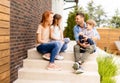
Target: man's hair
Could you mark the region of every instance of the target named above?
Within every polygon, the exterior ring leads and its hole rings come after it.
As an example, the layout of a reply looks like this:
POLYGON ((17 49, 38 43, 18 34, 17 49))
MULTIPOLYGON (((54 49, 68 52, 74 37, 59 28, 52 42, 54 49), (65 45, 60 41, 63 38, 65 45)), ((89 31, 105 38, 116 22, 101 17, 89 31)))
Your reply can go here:
POLYGON ((84 18, 85 17, 84 13, 80 12, 78 12, 77 11, 76 16, 79 15, 84 18))

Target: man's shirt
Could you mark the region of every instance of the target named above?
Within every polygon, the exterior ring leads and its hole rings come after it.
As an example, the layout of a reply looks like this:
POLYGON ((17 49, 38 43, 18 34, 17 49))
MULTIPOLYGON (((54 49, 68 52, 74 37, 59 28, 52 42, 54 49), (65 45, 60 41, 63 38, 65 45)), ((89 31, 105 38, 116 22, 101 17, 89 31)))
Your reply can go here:
MULTIPOLYGON (((79 32, 85 31, 83 30, 86 29, 86 23, 84 23, 84 27, 83 28, 78 25, 74 26, 73 31, 75 40, 78 41, 79 41, 79 32)), ((97 28, 93 28, 93 30, 96 38, 97 37, 99 40, 100 38, 100 36, 97 30, 95 29, 97 28)))

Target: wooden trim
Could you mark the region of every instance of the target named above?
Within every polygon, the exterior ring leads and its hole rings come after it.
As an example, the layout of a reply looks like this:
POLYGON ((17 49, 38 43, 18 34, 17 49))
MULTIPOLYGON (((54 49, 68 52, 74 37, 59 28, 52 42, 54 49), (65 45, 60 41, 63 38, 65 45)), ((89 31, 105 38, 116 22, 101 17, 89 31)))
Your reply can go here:
POLYGON ((0 12, 1 12, 5 13, 10 14, 10 8, 6 7, 7 6, 0 5, 0 12))
POLYGON ((8 14, 0 13, 0 20, 3 20, 10 21, 10 15, 8 14))
POLYGON ((5 43, 10 41, 10 37, 8 36, 0 36, 0 43, 6 42, 5 43))
MULTIPOLYGON (((10 70, 6 70, 5 72, 1 73, 0 74, 0 81, 3 80, 8 77, 10 76, 10 70)), ((4 82, 2 82, 2 83, 3 83, 4 82)), ((1 82, 0 82, 0 83, 1 83, 1 82)))
POLYGON ((0 43, 0 50, 9 49, 10 48, 10 44, 8 43, 0 43))
POLYGON ((10 62, 10 57, 8 55, 7 57, 1 58, 0 59, 0 65, 3 65, 10 62))
POLYGON ((0 29, 0 36, 3 36, 10 35, 10 30, 9 29, 1 28, 0 29))
POLYGON ((5 28, 10 28, 10 23, 9 22, 3 21, 0 20, 0 27, 5 28))
POLYGON ((10 53, 9 49, 5 49, 7 50, 1 50, 0 53, 0 58, 2 58, 10 55, 10 53))
MULTIPOLYGON (((7 64, 1 65, 0 68, 0 76, 1 74, 1 73, 5 72, 10 69, 10 64, 8 62, 7 64)), ((1 76, 0 78, 1 80, 1 76)))
POLYGON ((10 1, 8 0, 0 0, 0 4, 5 6, 10 7, 10 1))

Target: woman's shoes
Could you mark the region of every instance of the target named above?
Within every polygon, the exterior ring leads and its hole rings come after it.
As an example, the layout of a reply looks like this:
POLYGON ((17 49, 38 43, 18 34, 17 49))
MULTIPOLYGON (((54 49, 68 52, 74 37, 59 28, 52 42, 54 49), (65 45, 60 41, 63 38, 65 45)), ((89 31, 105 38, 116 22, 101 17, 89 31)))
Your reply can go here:
POLYGON ((48 70, 59 71, 61 70, 61 67, 56 65, 57 64, 51 63, 50 63, 47 68, 48 70))
POLYGON ((46 60, 50 60, 50 53, 47 53, 43 55, 42 58, 46 60))
MULTIPOLYGON (((46 60, 50 60, 50 53, 47 53, 43 55, 42 58, 46 60)), ((60 55, 56 55, 55 59, 58 60, 63 60, 64 58, 64 57, 60 55)))

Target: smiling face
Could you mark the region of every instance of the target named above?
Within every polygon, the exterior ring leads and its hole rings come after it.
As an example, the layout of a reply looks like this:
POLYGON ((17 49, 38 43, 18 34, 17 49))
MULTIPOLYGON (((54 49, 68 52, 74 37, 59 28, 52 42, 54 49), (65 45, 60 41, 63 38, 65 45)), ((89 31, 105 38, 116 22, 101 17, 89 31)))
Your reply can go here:
POLYGON ((77 25, 79 25, 83 23, 84 23, 84 17, 83 17, 79 15, 78 14, 75 18, 75 21, 77 25))

